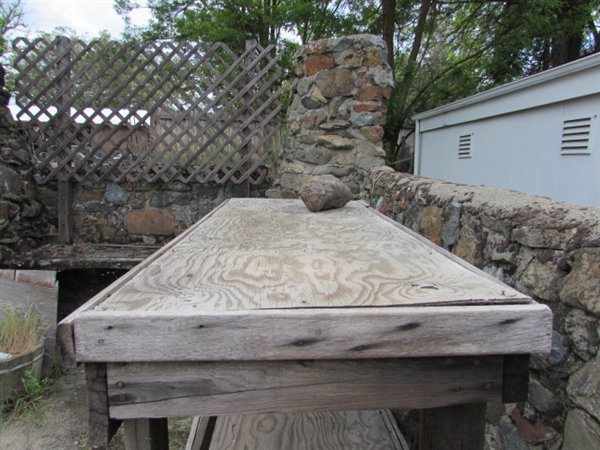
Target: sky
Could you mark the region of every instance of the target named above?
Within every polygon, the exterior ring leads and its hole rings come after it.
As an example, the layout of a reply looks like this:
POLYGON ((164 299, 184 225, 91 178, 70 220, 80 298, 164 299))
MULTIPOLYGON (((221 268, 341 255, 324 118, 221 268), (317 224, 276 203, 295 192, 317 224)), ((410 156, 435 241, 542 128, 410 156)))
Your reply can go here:
MULTIPOLYGON (((113 37, 119 37, 124 27, 124 22, 113 9, 113 0, 24 0, 24 7, 26 12, 25 21, 28 25, 28 29, 33 36, 36 31, 51 31, 58 26, 67 26, 75 29, 80 35, 97 36, 101 30, 108 30, 113 37)), ((149 15, 148 10, 140 10, 133 18, 135 24, 139 25, 145 23, 149 15)))

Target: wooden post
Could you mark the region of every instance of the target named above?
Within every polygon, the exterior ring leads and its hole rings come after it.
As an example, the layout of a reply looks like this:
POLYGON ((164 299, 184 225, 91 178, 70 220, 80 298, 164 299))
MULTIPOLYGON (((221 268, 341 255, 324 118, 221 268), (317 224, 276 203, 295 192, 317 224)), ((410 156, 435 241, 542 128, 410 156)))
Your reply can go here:
POLYGON ((125 421, 125 442, 127 450, 169 450, 168 437, 168 421, 165 417, 158 419, 134 419, 125 421))
MULTIPOLYGON (((70 112, 68 107, 71 78, 69 67, 71 58, 69 49, 70 39, 61 36, 56 43, 56 51, 58 56, 57 69, 60 75, 56 84, 56 88, 60 94, 56 102, 57 111, 56 118, 56 125, 59 129, 71 121, 70 112)), ((60 177, 58 183, 58 192, 59 196, 58 207, 58 232, 60 244, 72 244, 72 187, 70 182, 67 177, 60 177)), ((63 158, 68 157, 68 134, 66 131, 57 136, 57 143, 65 149, 60 153, 63 158)))
POLYGON ((209 450, 215 428, 217 417, 215 416, 196 416, 193 421, 185 450, 209 450))
POLYGON ((58 225, 59 243, 64 245, 67 244, 71 244, 73 240, 72 202, 72 183, 69 181, 58 181, 58 225))
POLYGON ((420 410, 419 450, 483 450, 485 441, 486 403, 467 404, 420 410))
POLYGON ((106 364, 98 363, 86 363, 85 366, 87 390, 88 390, 88 407, 89 411, 88 434, 90 447, 95 450, 106 450, 110 441, 119 428, 121 421, 110 419, 108 409, 107 379, 106 368, 106 364))

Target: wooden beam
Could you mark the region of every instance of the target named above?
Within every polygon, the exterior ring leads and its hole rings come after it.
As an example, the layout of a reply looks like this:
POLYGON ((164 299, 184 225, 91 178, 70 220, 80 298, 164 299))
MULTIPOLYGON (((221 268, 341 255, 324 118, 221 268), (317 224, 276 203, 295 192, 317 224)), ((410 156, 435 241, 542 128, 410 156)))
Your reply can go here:
POLYGON ((88 407, 89 411, 88 434, 90 447, 95 450, 105 450, 121 424, 121 420, 114 420, 109 418, 107 391, 106 364, 85 364, 87 391, 88 389, 88 407))
POLYGON ((486 403, 455 405, 437 408, 421 410, 420 417, 419 450, 484 450, 485 437, 486 403))
POLYGON ((127 450, 169 450, 168 427, 168 422, 166 418, 160 418, 158 419, 141 419, 127 420, 124 422, 125 430, 125 442, 127 450))
POLYGON ((387 359, 315 361, 286 361, 179 363, 124 363, 108 365, 108 389, 110 417, 125 419, 141 417, 166 417, 274 412, 299 412, 345 410, 360 410, 384 408, 395 409, 408 409, 501 400, 502 356, 478 358, 387 359))
POLYGON ((230 360, 350 359, 510 354, 532 352, 548 353, 550 344, 551 312, 546 306, 533 303, 526 305, 456 306, 415 307, 310 309, 228 311, 211 313, 110 311, 97 310, 79 313, 75 328, 77 360, 82 362, 202 361, 230 360))

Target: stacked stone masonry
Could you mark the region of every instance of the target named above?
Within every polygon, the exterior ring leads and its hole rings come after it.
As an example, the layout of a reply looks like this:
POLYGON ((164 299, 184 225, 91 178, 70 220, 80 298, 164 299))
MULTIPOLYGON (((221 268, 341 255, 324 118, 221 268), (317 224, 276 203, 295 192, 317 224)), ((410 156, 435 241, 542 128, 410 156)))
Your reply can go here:
POLYGON ((288 136, 277 169, 277 179, 273 188, 267 192, 267 197, 284 198, 296 198, 303 179, 308 175, 332 174, 347 184, 355 196, 359 195, 369 169, 384 165, 384 152, 382 142, 387 109, 384 103, 391 96, 393 84, 392 72, 387 62, 386 44, 378 37, 370 35, 355 35, 318 41, 300 48, 296 55, 297 60, 293 71, 296 78, 291 89, 287 120, 288 136))
MULTIPOLYGON (((163 244, 182 232, 229 197, 263 196, 268 183, 263 186, 252 186, 249 192, 247 184, 238 185, 231 183, 223 185, 173 182, 167 183, 160 182, 154 183, 141 182, 120 184, 108 183, 79 183, 74 186, 73 199, 73 211, 75 240, 88 243, 110 243, 119 244, 140 243, 148 245, 163 244)), ((57 194, 50 187, 46 194, 51 197, 57 194)), ((55 205, 55 200, 49 203, 55 205)))
POLYGON ((554 314, 554 325, 552 351, 549 355, 535 355, 531 358, 528 402, 520 404, 488 404, 487 449, 494 450, 595 450, 600 449, 600 355, 598 351, 600 328, 600 209, 573 205, 511 191, 479 186, 458 185, 395 172, 388 167, 371 170, 372 185, 367 193, 373 207, 506 283, 550 306, 554 314))
POLYGON ((4 89, 4 69, 0 65, 0 264, 8 260, 16 253, 29 250, 38 246, 44 240, 48 224, 48 216, 43 204, 39 201, 38 188, 34 180, 34 170, 32 156, 26 149, 26 145, 20 135, 18 127, 13 120, 8 107, 10 95, 8 91, 4 89))

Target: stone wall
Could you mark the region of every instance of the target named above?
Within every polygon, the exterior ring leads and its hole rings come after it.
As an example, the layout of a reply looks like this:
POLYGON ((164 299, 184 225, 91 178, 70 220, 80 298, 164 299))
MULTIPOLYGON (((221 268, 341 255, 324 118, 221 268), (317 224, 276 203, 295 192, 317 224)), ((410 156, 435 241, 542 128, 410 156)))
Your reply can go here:
MULTIPOLYGON (((231 183, 223 185, 173 182, 167 183, 126 183, 122 184, 106 183, 101 184, 87 183, 78 183, 74 186, 73 197, 74 241, 90 243, 112 243, 117 244, 140 243, 151 245, 165 243, 186 229, 225 200, 233 197, 262 196, 269 185, 268 181, 262 186, 249 186, 244 183, 238 185, 231 183)), ((51 186, 43 189, 44 197, 49 200, 48 207, 54 219, 56 215, 56 191, 51 186)))
POLYGON ((521 404, 488 404, 488 448, 496 450, 544 449, 581 450, 600 449, 600 355, 598 351, 600 328, 600 209, 576 206, 539 197, 489 187, 458 185, 395 172, 388 167, 371 170, 372 185, 367 193, 373 207, 524 293, 550 306, 554 314, 554 325, 552 351, 549 355, 535 355, 531 358, 529 400, 521 404))
POLYGON ((48 225, 48 219, 47 212, 38 198, 37 186, 33 178, 33 161, 30 153, 26 150, 26 146, 19 133, 18 128, 13 120, 7 105, 10 97, 9 92, 4 89, 4 69, 0 65, 0 264, 10 259, 14 253, 25 251, 37 247, 44 241, 48 225))
POLYGON ((297 53, 293 72, 296 77, 291 89, 287 120, 289 135, 277 167, 277 182, 266 196, 280 198, 295 198, 303 179, 308 175, 332 174, 343 180, 357 197, 370 168, 383 165, 385 153, 382 147, 383 130, 387 109, 384 103, 392 94, 393 76, 387 61, 386 45, 380 38, 370 35, 356 35, 318 41, 300 48, 297 53))

